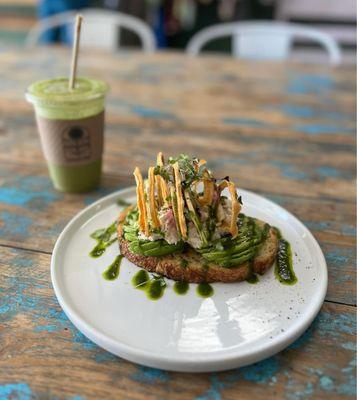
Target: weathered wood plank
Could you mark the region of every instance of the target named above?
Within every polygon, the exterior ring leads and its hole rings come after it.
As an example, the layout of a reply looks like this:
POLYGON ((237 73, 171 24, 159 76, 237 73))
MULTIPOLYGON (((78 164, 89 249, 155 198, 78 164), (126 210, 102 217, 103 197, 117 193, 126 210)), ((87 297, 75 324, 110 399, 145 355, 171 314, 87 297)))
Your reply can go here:
POLYGON ((53 190, 42 155, 30 105, 25 102, 23 94, 27 85, 34 80, 67 74, 69 50, 45 48, 30 52, 3 51, 0 55, 2 69, 0 109, 0 310, 0 398, 60 397, 153 399, 172 398, 222 399, 283 398, 298 400, 305 398, 350 398, 355 396, 355 309, 349 306, 355 304, 355 157, 356 105, 354 68, 330 68, 326 66, 239 62, 226 58, 207 57, 192 59, 176 54, 157 54, 149 57, 133 53, 115 55, 81 52, 80 74, 106 79, 111 87, 107 109, 107 126, 103 184, 98 191, 83 195, 62 194, 53 190), (190 375, 171 373, 137 366, 114 357, 92 344, 71 325, 56 302, 50 283, 49 270, 50 255, 22 249, 51 252, 55 240, 69 219, 87 204, 112 191, 132 184, 132 170, 136 164, 145 170, 159 149, 167 154, 188 153, 206 158, 216 174, 224 176, 228 174, 242 187, 265 195, 297 215, 312 231, 322 246, 329 267, 329 284, 327 300, 346 304, 325 304, 318 318, 300 340, 279 355, 256 365, 227 373, 190 375))
MULTIPOLYGON (((115 174, 118 170, 130 174, 135 164, 144 167, 159 149, 169 153, 187 152, 197 154, 210 160, 217 172, 225 175, 230 174, 246 188, 286 195, 338 199, 355 201, 354 177, 356 119, 355 115, 354 72, 353 68, 335 69, 323 67, 286 64, 237 62, 229 59, 220 60, 216 58, 192 59, 175 54, 148 56, 126 53, 120 57, 104 54, 98 56, 85 51, 81 57, 83 74, 105 77, 111 87, 107 109, 107 143, 105 157, 105 171, 115 174)), ((4 52, 0 57, 3 62, 5 79, 0 83, 3 95, 0 104, 2 110, 0 144, 3 149, 0 160, 44 165, 30 105, 25 102, 23 92, 30 81, 46 76, 66 74, 68 51, 61 49, 38 49, 35 57, 18 53, 4 52)))
MULTIPOLYGON (((355 197, 354 183, 355 145, 309 142, 288 138, 260 137, 261 128, 250 135, 242 135, 240 130, 230 133, 218 132, 193 132, 188 130, 173 128, 149 128, 119 124, 112 122, 109 114, 108 121, 104 162, 104 170, 114 175, 118 173, 130 175, 137 164, 145 170, 148 164, 153 161, 158 150, 162 150, 167 154, 190 153, 207 159, 212 169, 219 175, 229 175, 240 182, 241 186, 255 191, 260 190, 279 194, 317 198, 327 198, 354 201, 355 197)), ((3 127, 0 144, 4 150, 0 155, 0 161, 14 162, 26 165, 44 165, 44 160, 32 115, 26 113, 20 117, 3 117, 3 127)))
MULTIPOLYGON (((151 56, 128 53, 117 56, 82 52, 80 62, 80 71, 85 75, 105 78, 111 86, 107 110, 109 114, 115 115, 118 121, 134 124, 154 121, 159 126, 175 127, 179 126, 185 129, 213 132, 219 129, 223 132, 234 132, 238 130, 248 136, 257 131, 264 137, 290 137, 306 141, 354 144, 355 127, 355 76, 353 68, 332 69, 328 67, 286 64, 239 62, 228 58, 222 59, 208 57, 195 59, 176 54, 158 54, 151 56)), ((3 108, 10 112, 30 110, 23 100, 23 93, 29 82, 47 76, 66 75, 69 52, 62 49, 38 49, 36 55, 5 52, 0 55, 4 77, 1 84, 3 95, 1 102, 3 108)))
POLYGON ((46 169, 30 168, 26 170, 18 167, 1 165, 0 172, 0 243, 11 246, 17 246, 51 253, 56 239, 63 228, 78 211, 94 201, 114 191, 128 186, 128 176, 114 178, 105 176, 101 187, 95 191, 85 194, 72 194, 59 192, 54 189, 50 180, 46 169))
MULTIPOLYGON (((102 187, 97 191, 87 194, 64 194, 54 190, 44 168, 28 167, 27 171, 17 165, 0 165, 0 244, 42 251, 50 253, 59 234, 70 219, 84 207, 100 197, 113 191, 133 184, 133 178, 129 176, 112 176, 105 173, 102 187)), ((270 193, 261 192, 265 195, 283 206, 296 215, 310 228, 323 248, 328 264, 330 278, 327 299, 333 301, 349 304, 355 304, 356 291, 355 286, 355 262, 356 258, 355 243, 354 215, 355 209, 354 203, 338 202, 327 200, 316 200, 283 196, 276 196, 270 193)))
POLYGON ((1 331, 0 369, 1 373, 0 394, 8 394, 8 398, 25 398, 25 394, 32 398, 72 398, 76 396, 87 399, 110 398, 141 399, 171 399, 194 398, 207 400, 216 399, 267 399, 286 398, 294 400, 309 398, 345 399, 355 397, 355 343, 354 336, 356 325, 354 308, 341 305, 325 304, 320 314, 304 335, 286 350, 275 356, 252 366, 223 373, 203 374, 179 374, 137 366, 109 354, 92 343, 73 327, 56 301, 50 282, 49 255, 13 249, 2 249, 0 263, 1 274, 0 287, 2 301, 0 305, 1 331))

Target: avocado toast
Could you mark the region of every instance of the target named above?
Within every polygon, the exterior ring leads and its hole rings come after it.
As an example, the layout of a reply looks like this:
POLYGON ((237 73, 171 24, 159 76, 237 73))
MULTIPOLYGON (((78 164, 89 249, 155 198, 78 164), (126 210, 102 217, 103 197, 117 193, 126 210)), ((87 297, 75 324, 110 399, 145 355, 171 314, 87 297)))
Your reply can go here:
POLYGON ((176 158, 169 158, 166 163, 161 152, 157 157, 157 165, 148 169, 148 179, 144 181, 138 167, 134 171, 137 187, 137 204, 126 208, 118 217, 118 237, 121 254, 138 266, 148 270, 175 280, 195 283, 206 282, 229 282, 245 280, 255 273, 264 274, 272 265, 277 257, 278 239, 276 230, 264 222, 240 213, 242 200, 237 195, 235 185, 228 178, 216 179, 207 168, 205 161, 183 155, 176 158))

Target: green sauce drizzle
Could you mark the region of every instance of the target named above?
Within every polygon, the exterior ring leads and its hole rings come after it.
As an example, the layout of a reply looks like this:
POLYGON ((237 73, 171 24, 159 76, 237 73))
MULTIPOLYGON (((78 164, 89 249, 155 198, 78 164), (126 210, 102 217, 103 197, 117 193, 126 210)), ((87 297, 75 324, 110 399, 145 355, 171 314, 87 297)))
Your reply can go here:
POLYGON ((184 295, 188 292, 189 288, 189 284, 187 282, 181 281, 176 281, 173 287, 174 290, 176 294, 180 295, 184 295))
POLYGON ((91 257, 96 258, 100 257, 105 251, 107 247, 108 247, 117 240, 116 238, 106 242, 98 242, 98 244, 92 249, 90 253, 89 253, 91 257))
POLYGON ((141 290, 145 290, 150 279, 148 272, 145 270, 140 270, 133 276, 132 281, 132 285, 136 288, 141 290))
POLYGON ((278 280, 283 284, 289 285, 293 285, 297 282, 297 278, 293 270, 292 255, 290 244, 284 239, 280 235, 278 246, 278 251, 275 269, 275 275, 278 280))
POLYGON ((110 240, 111 235, 116 232, 116 221, 106 228, 101 228, 97 230, 90 235, 90 237, 99 241, 105 241, 103 242, 110 240))
POLYGON ((123 255, 118 255, 115 259, 113 263, 104 271, 102 275, 104 279, 111 281, 117 279, 119 275, 120 269, 120 265, 123 258, 123 255))
POLYGON ((97 245, 93 248, 89 254, 91 257, 96 258, 100 257, 105 251, 107 247, 114 243, 117 239, 116 234, 117 223, 115 220, 110 226, 106 228, 102 228, 97 230, 89 236, 97 241, 97 245))
POLYGON ((157 275, 153 275, 151 279, 150 278, 148 272, 144 270, 141 270, 136 273, 132 279, 132 285, 137 289, 145 291, 148 298, 152 300, 156 300, 162 297, 164 293, 166 287, 166 283, 163 277, 157 275))
POLYGON ((246 279, 246 283, 247 282, 251 284, 255 284, 259 282, 259 279, 257 275, 253 273, 246 279))
POLYGON ((214 293, 214 289, 213 288, 210 284, 206 283, 201 283, 199 284, 198 285, 196 291, 199 296, 205 298, 211 297, 214 293))
POLYGON ((127 207, 131 205, 130 203, 123 199, 124 198, 119 197, 116 201, 117 205, 124 207, 127 207))
POLYGON ((159 279, 154 278, 150 280, 148 286, 146 290, 146 294, 148 298, 152 300, 156 300, 162 297, 164 293, 164 290, 166 286, 166 284, 163 278, 159 279))
POLYGON ((249 274, 245 281, 251 284, 257 284, 259 282, 259 278, 258 278, 257 274, 254 273, 253 265, 253 261, 252 259, 249 263, 249 274))

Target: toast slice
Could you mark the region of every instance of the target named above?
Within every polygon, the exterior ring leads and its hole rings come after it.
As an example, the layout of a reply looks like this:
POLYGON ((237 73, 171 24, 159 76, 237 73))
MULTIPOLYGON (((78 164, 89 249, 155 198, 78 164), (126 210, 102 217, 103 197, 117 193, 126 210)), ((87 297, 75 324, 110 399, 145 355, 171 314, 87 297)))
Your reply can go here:
MULTIPOLYGON (((252 262, 245 262, 235 267, 225 268, 213 263, 209 263, 197 252, 191 248, 184 252, 171 254, 161 257, 145 256, 136 254, 130 251, 129 242, 123 238, 123 231, 122 226, 125 220, 126 215, 131 210, 130 206, 119 215, 118 224, 118 237, 121 254, 136 265, 147 270, 167 277, 177 281, 185 281, 190 283, 213 282, 238 282, 247 279, 252 272, 262 275, 272 266, 276 258, 278 247, 278 238, 275 230, 271 228, 265 241, 256 256, 252 262)), ((264 226, 265 222, 256 220, 257 223, 264 226)))

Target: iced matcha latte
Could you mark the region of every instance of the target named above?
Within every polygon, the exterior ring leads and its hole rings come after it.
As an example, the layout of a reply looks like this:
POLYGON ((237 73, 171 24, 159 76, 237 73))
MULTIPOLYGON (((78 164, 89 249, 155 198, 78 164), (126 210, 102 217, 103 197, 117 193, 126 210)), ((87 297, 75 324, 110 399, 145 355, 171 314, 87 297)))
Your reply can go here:
POLYGON ((103 146, 104 110, 105 97, 108 90, 107 84, 102 81, 88 78, 77 78, 74 89, 70 91, 68 78, 58 78, 35 82, 29 86, 25 97, 34 105, 38 128, 45 157, 48 163, 49 171, 55 187, 59 190, 69 192, 82 192, 96 188, 100 182, 103 146))

